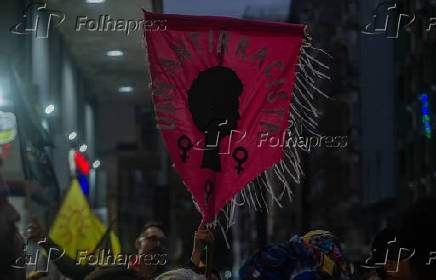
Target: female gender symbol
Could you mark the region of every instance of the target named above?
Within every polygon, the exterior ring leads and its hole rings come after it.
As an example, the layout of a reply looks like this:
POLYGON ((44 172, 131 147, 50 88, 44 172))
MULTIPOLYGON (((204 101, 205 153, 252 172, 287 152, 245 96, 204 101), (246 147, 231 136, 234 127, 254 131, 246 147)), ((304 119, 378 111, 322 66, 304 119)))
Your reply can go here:
POLYGON ((179 137, 178 142, 178 147, 182 150, 182 154, 180 156, 182 160, 183 163, 185 163, 187 158, 188 158, 187 153, 192 147, 192 143, 190 139, 185 135, 183 135, 179 137))
POLYGON ((248 158, 248 153, 246 149, 242 147, 238 147, 234 150, 233 154, 233 158, 238 162, 238 164, 235 168, 237 171, 238 176, 243 169, 244 171, 244 168, 242 168, 242 163, 246 162, 248 158), (242 157, 238 157, 238 152, 242 152, 243 154, 243 156, 242 157))

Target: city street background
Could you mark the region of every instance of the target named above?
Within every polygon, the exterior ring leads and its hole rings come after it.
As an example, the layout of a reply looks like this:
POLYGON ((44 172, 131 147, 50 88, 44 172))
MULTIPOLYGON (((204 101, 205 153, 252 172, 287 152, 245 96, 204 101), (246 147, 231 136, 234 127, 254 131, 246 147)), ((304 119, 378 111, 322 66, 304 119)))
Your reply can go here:
MULTIPOLYGON (((228 249, 221 231, 216 233, 215 265, 223 276, 236 279, 236 272, 246 258, 262 245, 286 241, 294 235, 317 229, 329 230, 337 235, 343 244, 345 256, 358 265, 368 258, 372 239, 377 232, 388 226, 396 226, 405 210, 415 199, 435 193, 436 179, 434 128, 435 119, 436 57, 433 51, 436 40, 436 31, 429 26, 432 16, 436 17, 435 1, 411 0, 398 2, 394 11, 386 10, 396 2, 369 0, 364 1, 352 0, 235 0, 129 0, 85 1, 47 0, 45 13, 37 9, 27 10, 32 1, 20 0, 3 0, 0 15, 0 111, 15 113, 19 135, 9 146, 2 146, 3 167, 1 171, 10 188, 10 200, 20 213, 19 230, 23 235, 33 213, 45 229, 49 230, 70 185, 69 150, 80 150, 91 164, 88 200, 93 211, 105 225, 110 225, 119 238, 123 253, 136 253, 134 243, 143 225, 149 221, 161 221, 167 226, 169 241, 169 261, 175 265, 183 263, 191 256, 193 235, 202 218, 172 163, 155 122, 145 44, 139 29, 128 34, 124 31, 91 31, 88 27, 77 30, 79 18, 98 21, 100 16, 108 15, 111 19, 142 20, 142 8, 152 12, 194 15, 228 16, 246 19, 307 24, 315 46, 326 51, 332 58, 319 58, 331 67, 331 80, 319 84, 331 99, 320 99, 316 105, 320 108, 319 131, 321 136, 345 139, 347 144, 334 147, 320 145, 302 153, 305 176, 301 185, 292 184, 293 200, 284 202, 282 208, 271 205, 269 211, 250 211, 245 207, 236 210, 236 223, 225 235, 232 248, 228 249), (29 22, 37 16, 40 20, 36 30, 17 35, 17 24, 29 22), (387 19, 388 23, 384 30, 374 30, 387 19)), ((54 266, 50 270, 52 279, 62 279, 54 266)))

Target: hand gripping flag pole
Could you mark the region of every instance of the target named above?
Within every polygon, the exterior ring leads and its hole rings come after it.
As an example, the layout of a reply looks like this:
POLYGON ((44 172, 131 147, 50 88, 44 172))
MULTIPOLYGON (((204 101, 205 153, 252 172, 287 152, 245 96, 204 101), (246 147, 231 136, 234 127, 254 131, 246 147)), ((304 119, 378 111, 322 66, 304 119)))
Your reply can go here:
POLYGON ((234 211, 236 206, 246 205, 256 210, 268 207, 263 189, 280 208, 283 196, 292 199, 291 181, 300 184, 303 173, 299 152, 310 150, 300 146, 289 145, 290 141, 308 135, 318 135, 316 131, 319 113, 314 104, 320 96, 327 97, 317 86, 320 79, 330 79, 328 73, 329 67, 318 59, 318 55, 327 55, 323 50, 314 48, 306 26, 302 25, 246 20, 224 17, 170 15, 145 12, 144 34, 147 47, 147 63, 150 70, 153 101, 157 125, 162 134, 170 155, 184 183, 192 194, 194 203, 202 214, 204 223, 212 227, 219 225, 224 233, 225 229, 218 219, 219 213, 226 219, 227 229, 234 223, 234 211), (282 184, 280 192, 273 188, 272 180, 282 184))

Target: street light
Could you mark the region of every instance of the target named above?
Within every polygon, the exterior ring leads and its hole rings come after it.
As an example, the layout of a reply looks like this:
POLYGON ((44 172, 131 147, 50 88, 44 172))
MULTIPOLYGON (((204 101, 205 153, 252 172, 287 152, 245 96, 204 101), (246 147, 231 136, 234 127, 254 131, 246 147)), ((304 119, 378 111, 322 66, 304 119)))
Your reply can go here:
POLYGON ((50 114, 54 112, 55 108, 56 107, 52 104, 48 104, 50 105, 46 106, 45 110, 45 114, 49 115, 50 114))
POLYGON ((94 169, 98 168, 101 164, 102 163, 98 160, 95 160, 92 165, 94 169))
POLYGON ((119 50, 110 50, 112 51, 107 51, 106 55, 109 56, 114 57, 123 56, 124 52, 123 54, 123 51, 119 50))
POLYGON ((134 88, 133 90, 133 87, 129 86, 121 86, 118 91, 121 93, 129 93, 133 92, 134 88))
POLYGON ((79 149, 81 151, 79 152, 83 152, 82 153, 86 151, 88 147, 86 144, 82 144, 79 149))
POLYGON ((77 136, 77 133, 74 131, 72 132, 68 135, 68 137, 70 141, 74 140, 77 136))

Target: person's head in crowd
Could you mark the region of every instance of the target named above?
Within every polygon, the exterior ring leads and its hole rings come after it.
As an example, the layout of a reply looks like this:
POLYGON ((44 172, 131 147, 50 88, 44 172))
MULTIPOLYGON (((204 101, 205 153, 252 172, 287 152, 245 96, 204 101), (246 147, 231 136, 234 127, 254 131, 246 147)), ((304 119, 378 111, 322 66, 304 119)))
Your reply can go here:
POLYGON ((266 246, 259 250, 254 254, 250 256, 239 270, 239 279, 244 280, 262 279, 263 280, 298 280, 302 279, 307 280, 350 280, 354 279, 354 267, 346 259, 341 250, 340 245, 336 237, 328 231, 317 230, 309 232, 303 236, 295 236, 289 241, 273 246, 266 246))
POLYGON ((167 258, 167 245, 166 247, 167 237, 163 225, 158 222, 150 222, 145 225, 135 243, 135 246, 138 251, 139 256, 132 262, 131 267, 138 271, 141 276, 146 279, 152 279, 166 270, 167 258))
MULTIPOLYGON (((15 224, 20 220, 20 216, 14 206, 10 204, 7 197, 8 195, 9 189, 3 180, 0 173, 0 249, 0 272, 1 270, 0 280, 1 276, 5 276, 7 280, 25 279, 25 269, 15 268, 11 266, 23 266, 24 256, 24 241, 19 233, 15 224)), ((0 166, 1 168, 1 161, 0 166)))
POLYGON ((177 270, 172 270, 162 274, 158 277, 157 276, 156 280, 206 280, 206 278, 202 275, 197 273, 190 269, 175 269, 177 270))
MULTIPOLYGON (((187 269, 194 271, 196 274, 201 275, 205 275, 206 271, 206 266, 197 267, 197 266, 185 267, 187 269)), ((210 276, 209 279, 212 280, 221 280, 220 274, 218 270, 214 268, 212 268, 210 272, 210 276)))
POLYGON ((167 238, 165 230, 162 223, 156 222, 152 222, 145 224, 138 238, 136 239, 135 246, 139 254, 165 254, 167 251, 167 238))
POLYGON ((404 217, 399 235, 400 235, 401 245, 406 248, 415 252, 408 260, 408 263, 413 277, 408 279, 420 280, 436 279, 436 220, 433 215, 436 213, 436 197, 431 196, 417 200, 410 208, 404 217))
POLYGON ((37 271, 33 271, 26 276, 26 280, 49 280, 49 277, 47 272, 37 271))
POLYGON ((84 280, 143 280, 137 275, 136 271, 120 267, 117 267, 113 268, 105 268, 98 270, 95 271, 89 274, 84 280))
POLYGON ((383 280, 396 279, 411 279, 410 269, 407 261, 408 255, 406 251, 400 253, 400 248, 405 247, 400 244, 399 234, 396 229, 390 227, 385 229, 384 229, 377 233, 372 243, 371 254, 370 258, 366 261, 365 265, 369 265, 370 267, 374 267, 379 278, 383 280), (398 257, 400 257, 400 261, 398 264, 398 257))

